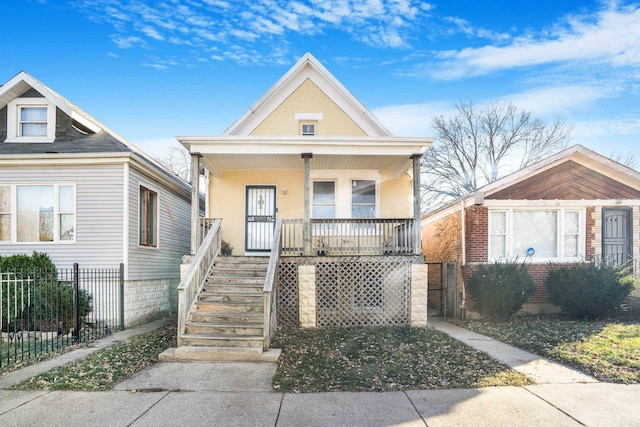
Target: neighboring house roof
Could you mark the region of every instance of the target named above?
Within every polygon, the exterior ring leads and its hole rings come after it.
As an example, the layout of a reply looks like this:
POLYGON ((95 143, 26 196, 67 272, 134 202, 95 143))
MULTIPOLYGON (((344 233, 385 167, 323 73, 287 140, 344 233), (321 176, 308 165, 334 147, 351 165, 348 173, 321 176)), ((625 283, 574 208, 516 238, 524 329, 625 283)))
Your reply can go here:
POLYGON ((35 92, 53 104, 59 111, 56 117, 57 121, 67 120, 65 123, 57 123, 59 128, 65 128, 65 136, 56 137, 53 142, 33 143, 6 143, 0 142, 0 155, 4 159, 13 160, 18 157, 27 159, 34 158, 54 158, 59 159, 61 155, 70 155, 79 160, 84 155, 93 159, 97 153, 114 153, 128 156, 135 159, 140 163, 153 169, 161 177, 172 182, 185 190, 190 190, 190 186, 179 178, 167 170, 151 157, 64 98, 26 72, 22 71, 0 87, 0 112, 8 106, 10 102, 27 94, 29 96, 35 92))
POLYGON ((177 140, 193 154, 202 154, 205 166, 216 176, 225 170, 256 169, 302 169, 301 153, 313 153, 313 167, 319 169, 378 169, 393 170, 396 176, 406 172, 411 164, 411 156, 423 154, 432 142, 432 138, 395 137, 334 77, 308 52, 239 119, 220 136, 178 136, 177 140), (299 120, 313 120, 329 122, 327 110, 344 120, 351 126, 349 131, 305 136, 290 131, 282 132, 270 129, 264 124, 270 121, 277 126, 285 121, 289 123, 299 120), (309 95, 323 98, 314 104, 318 111, 296 110, 297 106, 286 104, 293 99, 307 100, 305 91, 310 91, 309 95))
POLYGON ((585 172, 591 172, 596 179, 607 182, 607 192, 621 199, 632 198, 640 198, 640 172, 612 160, 580 145, 575 145, 556 154, 484 186, 433 211, 426 214, 423 218, 423 222, 435 220, 460 209, 462 205, 466 207, 474 204, 482 205, 485 199, 535 200, 544 199, 570 199, 574 200, 600 198, 613 198, 608 194, 599 194, 599 189, 581 181, 585 179, 585 172), (563 188, 566 194, 561 198, 556 196, 556 188, 563 188), (537 190, 531 190, 535 185, 539 185, 537 190), (560 172, 563 177, 557 177, 560 172))

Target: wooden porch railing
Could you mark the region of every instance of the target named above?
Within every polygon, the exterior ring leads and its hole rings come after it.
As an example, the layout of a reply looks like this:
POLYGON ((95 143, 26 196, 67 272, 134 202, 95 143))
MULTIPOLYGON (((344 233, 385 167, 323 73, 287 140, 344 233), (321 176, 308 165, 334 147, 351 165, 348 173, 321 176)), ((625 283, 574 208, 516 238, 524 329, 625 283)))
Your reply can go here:
POLYGON ((311 241, 309 245, 312 253, 305 253, 304 230, 304 219, 283 219, 282 238, 282 255, 297 256, 304 255, 308 256, 323 255, 379 255, 414 254, 415 244, 414 220, 407 218, 398 219, 390 218, 378 218, 374 219, 311 219, 311 241))
POLYGON ((276 309, 277 295, 278 265, 282 246, 282 220, 277 220, 274 231, 274 237, 272 242, 269 262, 263 290, 264 294, 264 330, 263 351, 267 351, 271 341, 277 329, 277 313, 276 309))
POLYGON ((199 224, 196 235, 196 248, 199 248, 202 243, 206 237, 208 233, 212 228, 218 219, 214 218, 207 218, 202 217, 198 218, 198 224, 199 224))
POLYGON ((220 234, 220 228, 221 220, 217 219, 211 222, 206 236, 200 245, 198 245, 198 249, 184 278, 178 286, 178 346, 182 345, 181 338, 185 331, 186 320, 199 292, 202 288, 205 280, 210 269, 214 262, 215 258, 219 255, 221 239, 220 234))

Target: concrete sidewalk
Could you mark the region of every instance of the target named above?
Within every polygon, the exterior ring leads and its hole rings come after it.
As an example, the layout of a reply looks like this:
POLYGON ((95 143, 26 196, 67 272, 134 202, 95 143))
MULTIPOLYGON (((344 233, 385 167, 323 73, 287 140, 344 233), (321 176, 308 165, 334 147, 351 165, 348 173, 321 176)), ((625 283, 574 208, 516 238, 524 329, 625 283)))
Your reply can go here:
MULTIPOLYGON (((0 426, 242 426, 426 426, 580 426, 640 426, 637 409, 640 398, 640 385, 623 385, 598 383, 592 378, 566 367, 543 360, 538 357, 438 320, 430 319, 431 325, 538 379, 539 385, 523 387, 499 387, 475 389, 417 390, 402 392, 340 392, 305 394, 284 394, 273 391, 271 383, 276 367, 275 363, 160 362, 119 383, 112 392, 57 392, 0 390, 0 426)), ((12 383, 6 379, 7 375, 0 377, 0 389, 12 383)), ((128 334, 143 333, 132 329, 128 334)), ((114 340, 124 339, 116 334, 114 340)))

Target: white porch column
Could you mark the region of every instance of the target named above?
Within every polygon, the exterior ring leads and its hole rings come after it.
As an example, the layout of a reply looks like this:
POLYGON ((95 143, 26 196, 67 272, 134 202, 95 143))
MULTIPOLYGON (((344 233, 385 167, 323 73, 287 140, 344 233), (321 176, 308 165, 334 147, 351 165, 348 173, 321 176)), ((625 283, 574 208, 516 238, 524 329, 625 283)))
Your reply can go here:
POLYGON ((198 249, 199 240, 198 238, 200 230, 199 221, 199 200, 200 188, 199 181, 200 159, 201 155, 196 153, 197 154, 191 154, 191 184, 192 188, 191 207, 191 255, 195 255, 198 249))
POLYGON ((306 257, 311 255, 311 240, 312 234, 311 221, 311 203, 310 170, 310 160, 314 155, 311 153, 302 153, 302 157, 304 162, 304 207, 303 230, 303 253, 306 257))
POLYGON ((413 202, 414 236, 414 254, 418 255, 422 253, 421 236, 421 230, 420 226, 421 222, 421 198, 420 194, 421 190, 420 176, 421 172, 420 167, 421 154, 414 154, 410 157, 413 161, 413 202))

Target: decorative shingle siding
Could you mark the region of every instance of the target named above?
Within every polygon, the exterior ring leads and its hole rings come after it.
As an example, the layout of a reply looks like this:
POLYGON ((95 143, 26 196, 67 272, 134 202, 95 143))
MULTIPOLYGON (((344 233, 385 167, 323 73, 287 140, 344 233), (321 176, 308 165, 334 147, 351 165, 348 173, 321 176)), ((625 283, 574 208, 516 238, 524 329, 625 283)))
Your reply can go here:
POLYGON ((323 113, 323 119, 317 122, 316 135, 323 136, 366 136, 365 132, 330 98, 310 79, 307 79, 292 93, 267 117, 250 133, 254 135, 300 135, 300 123, 294 119, 296 113, 323 113))

